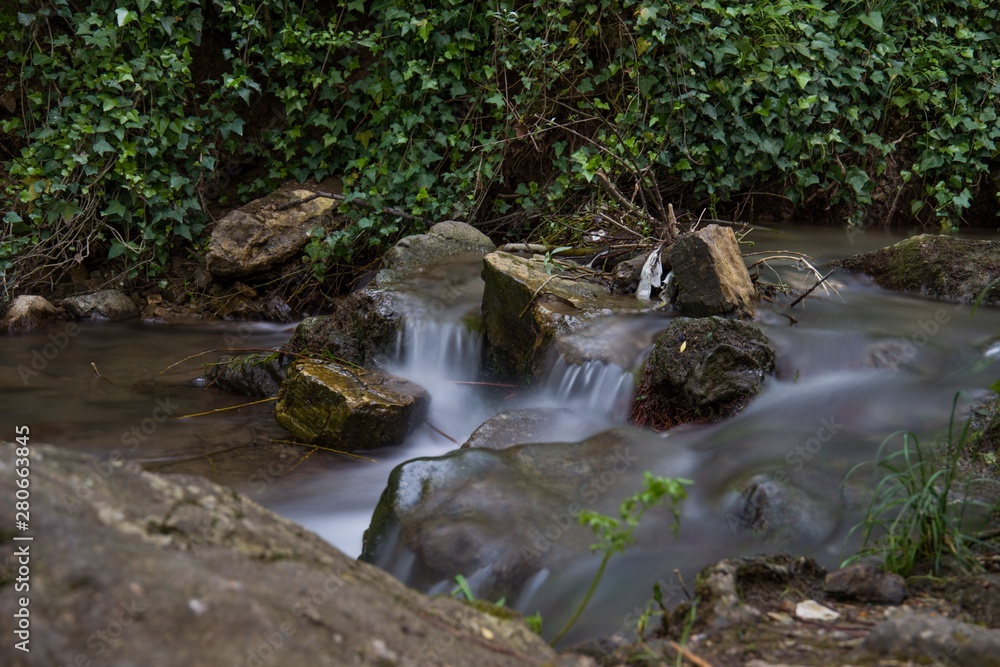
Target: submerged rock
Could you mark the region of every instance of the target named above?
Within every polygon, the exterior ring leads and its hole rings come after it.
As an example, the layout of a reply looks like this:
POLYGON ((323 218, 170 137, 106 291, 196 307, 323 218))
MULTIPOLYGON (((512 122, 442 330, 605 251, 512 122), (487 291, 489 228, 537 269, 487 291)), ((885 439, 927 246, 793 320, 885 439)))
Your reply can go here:
POLYGON ((987 288, 1000 274, 1000 241, 959 239, 940 235, 923 234, 906 239, 888 247, 837 261, 831 265, 867 275, 883 288, 955 302, 972 303, 982 294, 984 305, 1000 305, 1000 281, 987 288))
POLYGON ((121 320, 134 318, 138 316, 139 310, 135 303, 125 294, 117 290, 104 290, 90 294, 65 298, 62 302, 63 307, 73 316, 79 319, 112 320, 121 320))
POLYGON ((736 313, 752 318, 757 293, 741 255, 738 242, 732 228, 712 224, 695 232, 680 235, 670 250, 669 259, 673 269, 677 291, 676 303, 684 314, 694 317, 701 317, 736 313))
POLYGON ((281 265, 295 257, 307 244, 311 228, 323 224, 332 214, 336 205, 335 199, 320 197, 281 210, 277 209, 294 201, 305 199, 315 194, 307 190, 295 190, 288 192, 280 192, 252 202, 231 212, 218 222, 212 232, 206 257, 208 271, 215 275, 230 278, 247 277, 281 265))
POLYGON ((21 295, 11 301, 0 325, 0 330, 5 330, 13 332, 31 330, 50 322, 59 315, 59 311, 44 297, 36 295, 21 295))
POLYGON ((587 280, 585 274, 578 275, 547 263, 540 257, 527 258, 497 251, 485 256, 483 274, 485 284, 482 308, 484 332, 496 370, 502 376, 533 377, 543 368, 550 345, 556 335, 569 333, 596 316, 614 313, 642 312, 651 309, 651 304, 632 298, 611 295, 607 286, 587 280))
MULTIPOLYGON (((557 570, 569 562, 589 557, 594 533, 577 523, 578 514, 586 508, 615 514, 621 499, 641 486, 642 472, 653 464, 646 458, 650 450, 663 448, 657 437, 623 429, 601 433, 581 442, 527 444, 500 450, 481 447, 463 448, 439 457, 413 459, 394 468, 365 535, 362 558, 403 577, 405 582, 425 590, 458 574, 476 575, 478 598, 515 598, 526 581, 542 569, 557 570)), ((658 452, 657 468, 670 466, 672 452, 658 452)), ((680 467, 673 468, 680 475, 686 471, 680 467)), ((653 514, 646 521, 656 523, 653 514)))
POLYGON ((456 221, 444 221, 433 225, 426 234, 413 235, 403 238, 383 256, 381 268, 375 279, 375 284, 383 289, 389 287, 412 274, 433 266, 443 259, 460 255, 477 254, 481 256, 496 250, 496 247, 488 237, 470 225, 456 221))
POLYGON ((632 415, 636 421, 660 428, 690 421, 721 419, 739 410, 760 390, 765 376, 774 371, 775 353, 764 334, 751 323, 717 317, 700 319, 675 318, 657 340, 643 370, 632 415))
MULTIPOLYGON (((7 630, 0 661, 11 667, 43 665, 307 665, 311 666, 445 664, 457 667, 518 666, 555 660, 554 651, 522 622, 486 615, 448 597, 429 598, 402 585, 388 573, 348 557, 306 529, 268 511, 247 498, 202 477, 147 473, 118 459, 98 460, 73 451, 31 444, 31 542, 14 542, 7 531, 0 541, 0 586, 12 594, 0 595, 0 608, 7 630), (30 653, 15 650, 14 618, 22 607, 30 620, 30 653), (18 563, 30 570, 30 589, 12 595, 18 563), (21 596, 30 599, 28 607, 19 606, 21 596)), ((0 495, 15 498, 14 446, 3 443, 0 447, 0 495)), ((12 504, 1 512, 7 526, 13 526, 12 504)))
POLYGON ((566 442, 573 441, 593 433, 599 426, 600 422, 582 416, 567 408, 528 408, 501 412, 480 425, 471 435, 462 448, 478 447, 493 449, 504 449, 521 444, 549 442, 558 440, 566 442))
POLYGON ((318 444, 347 451, 374 449, 380 447, 400 444, 426 414, 430 398, 425 390, 412 382, 374 371, 357 371, 337 364, 299 361, 289 368, 281 388, 275 414, 277 422, 301 442, 318 444))

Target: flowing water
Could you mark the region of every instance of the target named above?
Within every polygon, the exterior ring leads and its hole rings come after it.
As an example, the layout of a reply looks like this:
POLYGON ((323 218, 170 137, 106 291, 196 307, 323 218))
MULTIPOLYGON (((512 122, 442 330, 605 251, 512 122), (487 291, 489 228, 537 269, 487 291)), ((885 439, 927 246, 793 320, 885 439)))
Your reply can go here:
MULTIPOLYGON (((291 328, 266 324, 161 326, 133 324, 65 324, 0 340, 0 437, 12 438, 15 425, 30 425, 34 443, 49 442, 92 452, 102 457, 125 456, 160 472, 204 474, 309 527, 351 556, 360 553, 363 532, 393 467, 412 458, 439 456, 457 448, 485 420, 500 411, 523 407, 554 406, 551 440, 579 440, 625 423, 634 389, 634 374, 655 338, 671 321, 668 314, 598 320, 573 336, 614 346, 614 364, 592 361, 577 366, 556 355, 545 378, 533 388, 485 385, 480 370, 483 342, 467 316, 478 309, 482 288, 476 263, 448 266, 410 286, 416 310, 400 335, 394 372, 426 386, 432 397, 429 418, 402 445, 369 453, 374 463, 270 442, 288 435, 273 422, 270 403, 219 411, 246 401, 203 385, 201 363, 215 360, 216 354, 190 359, 163 373, 171 364, 205 350, 228 347, 270 348, 286 340, 291 328)), ((830 566, 839 560, 845 534, 858 515, 840 501, 839 481, 853 464, 871 458, 880 442, 897 429, 909 429, 929 438, 945 431, 956 391, 965 391, 964 405, 1000 377, 1000 309, 962 307, 883 291, 862 278, 837 272, 828 283, 837 292, 818 290, 792 310, 762 303, 756 320, 778 351, 777 373, 745 411, 724 423, 681 427, 665 435, 632 434, 644 468, 659 474, 682 475, 695 480, 682 512, 680 537, 641 535, 637 546, 615 560, 575 638, 625 629, 627 617, 648 598, 651 581, 669 581, 675 568, 689 578, 701 567, 719 558, 782 546, 813 555, 830 566), (730 529, 740 490, 753 479, 782 473, 791 479, 801 502, 824 508, 813 520, 767 542, 730 529)), ((889 244, 898 239, 880 232, 849 236, 843 230, 787 227, 751 232, 755 252, 790 250, 811 254, 818 264, 889 244)), ((594 573, 598 556, 582 554, 578 562, 557 572, 542 570, 525 583, 513 604, 525 613, 540 610, 549 625, 565 618, 594 573)), ((816 279, 790 262, 775 262, 762 270, 762 279, 804 290, 816 279)), ((449 582, 423 583, 424 588, 447 591, 449 582)))

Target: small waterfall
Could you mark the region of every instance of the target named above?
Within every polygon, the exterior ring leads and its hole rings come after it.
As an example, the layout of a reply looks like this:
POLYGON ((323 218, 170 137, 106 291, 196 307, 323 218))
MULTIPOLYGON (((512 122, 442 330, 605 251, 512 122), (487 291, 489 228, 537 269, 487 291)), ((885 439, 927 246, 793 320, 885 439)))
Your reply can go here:
POLYGON ((397 336, 396 347, 397 373, 418 382, 429 374, 433 379, 444 378, 466 380, 474 380, 478 377, 482 343, 482 334, 471 330, 461 322, 407 319, 397 336))
POLYGON ((616 364, 593 359, 580 364, 570 364, 561 354, 554 364, 544 385, 544 390, 553 402, 560 406, 565 406, 578 409, 588 414, 603 417, 614 423, 624 423, 629 413, 634 389, 634 378, 632 373, 616 364))
MULTIPOLYGON (((428 421, 439 435, 425 434, 427 442, 441 441, 442 433, 459 444, 465 441, 475 428, 490 416, 479 387, 474 385, 480 378, 480 363, 483 341, 481 332, 472 330, 461 321, 444 321, 417 319, 408 319, 397 336, 396 359, 391 372, 423 386, 432 397, 428 421)), ((414 440, 422 440, 419 430, 414 440)))

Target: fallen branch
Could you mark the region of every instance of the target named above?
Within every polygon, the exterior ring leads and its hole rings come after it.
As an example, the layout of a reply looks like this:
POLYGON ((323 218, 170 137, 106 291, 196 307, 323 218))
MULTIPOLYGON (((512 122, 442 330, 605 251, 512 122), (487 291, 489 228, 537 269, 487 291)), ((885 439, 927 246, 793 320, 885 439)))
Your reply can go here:
POLYGON ((710 663, 694 654, 687 648, 676 643, 677 642, 670 641, 670 646, 687 660, 698 667, 712 667, 711 663, 710 663))
POLYGON ((318 445, 310 443, 303 443, 295 441, 282 439, 271 439, 270 442, 277 444, 284 444, 308 448, 315 450, 324 451, 374 463, 378 463, 377 460, 333 448, 318 445))
MULTIPOLYGON (((657 226, 658 221, 651 215, 647 212, 640 209, 630 202, 611 182, 603 170, 599 169, 596 173, 596 177, 604 189, 625 209, 637 217, 651 225, 657 226)), ((634 235, 639 238, 645 239, 645 236, 619 223, 608 216, 601 216, 612 222, 622 229, 634 235)))
POLYGON ((822 284, 832 275, 833 271, 832 271, 827 274, 821 278, 811 287, 801 295, 792 302, 789 306, 789 308, 792 308, 800 302, 813 291, 822 284))
POLYGON ((237 405, 224 407, 202 412, 182 415, 175 419, 184 419, 204 416, 252 406, 270 402, 274 402, 278 400, 278 397, 272 397, 237 405))
POLYGON ((425 423, 433 430, 447 439, 453 443, 460 446, 462 444, 454 438, 436 426, 429 420, 425 419, 425 423))

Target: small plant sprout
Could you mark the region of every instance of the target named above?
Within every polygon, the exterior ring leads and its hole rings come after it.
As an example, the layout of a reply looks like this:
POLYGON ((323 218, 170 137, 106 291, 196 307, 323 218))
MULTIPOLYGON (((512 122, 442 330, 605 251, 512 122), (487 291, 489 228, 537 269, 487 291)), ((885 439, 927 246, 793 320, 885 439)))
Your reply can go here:
POLYGON ((658 477, 647 471, 644 475, 644 485, 642 490, 623 500, 619 508, 619 518, 588 510, 581 511, 578 521, 583 525, 589 526, 599 541, 591 546, 591 550, 603 552, 600 565, 583 599, 570 618, 550 642, 554 646, 561 640, 578 619, 588 604, 601 580, 610 559, 614 554, 624 552, 634 541, 633 533, 646 511, 667 499, 671 504, 674 519, 671 526, 676 536, 679 529, 680 512, 678 504, 687 497, 685 486, 694 483, 689 479, 658 477))

